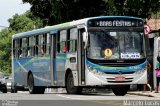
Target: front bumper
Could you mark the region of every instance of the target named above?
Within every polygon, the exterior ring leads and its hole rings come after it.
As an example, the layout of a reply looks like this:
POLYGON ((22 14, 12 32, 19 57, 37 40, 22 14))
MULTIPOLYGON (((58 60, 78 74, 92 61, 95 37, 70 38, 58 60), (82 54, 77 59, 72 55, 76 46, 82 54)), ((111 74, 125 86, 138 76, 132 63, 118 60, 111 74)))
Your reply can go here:
POLYGON ((147 82, 147 71, 142 72, 144 73, 138 74, 134 74, 136 73, 130 74, 120 74, 122 75, 114 74, 110 74, 98 75, 88 71, 86 75, 86 85, 92 86, 101 85, 123 85, 138 84, 146 84, 147 82), (116 78, 118 77, 121 78, 125 78, 125 81, 124 79, 122 80, 118 80, 117 82, 116 78))

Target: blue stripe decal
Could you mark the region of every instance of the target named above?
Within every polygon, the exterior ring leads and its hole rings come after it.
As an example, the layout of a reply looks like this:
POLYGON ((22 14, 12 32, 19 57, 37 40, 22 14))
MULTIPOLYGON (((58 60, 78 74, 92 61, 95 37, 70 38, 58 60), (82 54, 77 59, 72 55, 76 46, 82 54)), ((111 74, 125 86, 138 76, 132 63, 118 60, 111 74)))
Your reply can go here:
POLYGON ((135 71, 133 72, 141 70, 145 68, 146 68, 147 64, 147 60, 143 63, 138 65, 125 67, 113 67, 98 65, 93 63, 87 60, 86 59, 86 63, 88 67, 93 67, 91 68, 98 70, 96 71, 109 72, 120 72, 118 71, 127 72, 132 72, 135 71))

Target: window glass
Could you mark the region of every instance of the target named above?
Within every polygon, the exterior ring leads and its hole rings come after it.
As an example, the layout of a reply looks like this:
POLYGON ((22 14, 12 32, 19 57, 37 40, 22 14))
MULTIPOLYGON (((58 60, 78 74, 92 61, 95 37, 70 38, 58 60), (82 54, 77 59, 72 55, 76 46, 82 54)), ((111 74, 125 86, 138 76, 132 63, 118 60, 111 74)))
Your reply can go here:
POLYGON ((70 52, 72 52, 76 51, 77 45, 77 40, 71 40, 70 43, 70 52))
POLYGON ((27 38, 23 38, 22 41, 22 45, 23 49, 25 47, 27 47, 27 38))
POLYGON ((66 52, 68 47, 67 46, 66 39, 67 41, 67 30, 63 30, 61 31, 60 32, 60 51, 61 53, 65 53, 66 52))
POLYGON ((70 39, 69 44, 69 46, 70 50, 68 51, 73 52, 75 52, 77 48, 77 42, 78 32, 77 28, 73 28, 71 29, 70 30, 70 36, 69 41, 70 39))
POLYGON ((66 41, 67 30, 66 32, 66 30, 62 30, 61 32, 60 30, 60 41, 66 41))
POLYGON ((36 37, 32 36, 30 37, 29 38, 29 46, 34 46, 35 44, 35 38, 36 37))
POLYGON ((71 29, 70 30, 70 40, 73 40, 77 39, 77 34, 78 36, 77 32, 77 28, 73 28, 71 29))
POLYGON ((46 40, 47 45, 46 50, 46 54, 50 54, 50 34, 48 32, 46 38, 47 42, 46 40))
POLYGON ((137 59, 144 58, 143 46, 142 44, 143 42, 141 32, 137 31, 119 30, 114 31, 104 30, 91 30, 93 31, 89 31, 89 42, 87 50, 87 56, 91 58, 111 59, 137 59))

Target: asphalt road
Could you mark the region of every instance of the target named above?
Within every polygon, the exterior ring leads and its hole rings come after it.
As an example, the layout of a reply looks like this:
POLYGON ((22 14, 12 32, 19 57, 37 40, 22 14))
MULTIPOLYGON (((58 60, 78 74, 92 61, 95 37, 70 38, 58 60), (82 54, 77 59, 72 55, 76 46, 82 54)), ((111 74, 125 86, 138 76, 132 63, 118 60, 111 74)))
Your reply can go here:
POLYGON ((85 93, 81 95, 69 95, 65 93, 54 93, 36 94, 30 94, 27 92, 19 92, 17 93, 9 93, 5 94, 1 93, 0 96, 0 106, 135 106, 135 102, 136 103, 140 104, 139 105, 136 104, 138 106, 144 106, 142 105, 141 104, 143 103, 147 100, 148 101, 152 100, 153 103, 159 103, 157 106, 160 105, 160 102, 159 100, 158 102, 156 101, 160 99, 158 98, 141 96, 133 95, 128 95, 128 94, 124 96, 116 96, 112 93, 85 93))

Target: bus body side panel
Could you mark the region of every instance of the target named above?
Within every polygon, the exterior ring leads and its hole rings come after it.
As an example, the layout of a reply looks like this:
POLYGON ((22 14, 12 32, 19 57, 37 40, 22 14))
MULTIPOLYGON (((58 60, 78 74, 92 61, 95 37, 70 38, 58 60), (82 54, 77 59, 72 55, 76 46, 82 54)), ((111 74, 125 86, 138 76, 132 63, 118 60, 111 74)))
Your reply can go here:
POLYGON ((53 75, 56 77, 56 86, 61 86, 61 87, 63 86, 64 88, 65 84, 65 78, 66 70, 70 70, 72 73, 74 80, 74 85, 77 86, 78 86, 78 82, 77 67, 77 59, 76 61, 77 57, 77 53, 73 52, 74 53, 60 53, 56 55, 56 63, 55 61, 56 65, 56 70, 55 74, 57 75, 53 75))
POLYGON ((38 57, 40 58, 36 57, 32 58, 28 57, 28 58, 15 59, 14 62, 14 77, 15 83, 16 83, 21 86, 27 86, 27 81, 28 73, 30 70, 33 75, 34 79, 34 86, 49 86, 51 85, 50 76, 50 58, 48 57, 38 57))
POLYGON ((43 56, 45 57, 38 57, 38 58, 37 62, 38 61, 35 65, 35 63, 32 64, 33 72, 32 70, 33 74, 35 83, 35 86, 47 86, 45 87, 50 86, 51 86, 51 80, 50 76, 51 78, 50 73, 50 56, 45 56, 47 57, 43 56))
POLYGON ((65 70, 70 69, 72 73, 74 81, 74 86, 78 86, 78 75, 77 62, 77 52, 73 52, 71 53, 67 53, 67 57, 66 62, 65 70))
POLYGON ((54 73, 54 77, 56 78, 56 86, 64 86, 65 84, 64 80, 65 76, 65 71, 66 57, 66 53, 57 53, 56 55, 55 64, 55 68, 56 66, 55 70, 56 69, 54 73))
POLYGON ((14 64, 13 62, 14 66, 14 80, 17 86, 25 86, 23 87, 27 86, 27 76, 28 70, 27 69, 27 65, 30 65, 26 62, 30 60, 28 57, 28 59, 24 59, 20 58, 22 59, 14 59, 14 64))

